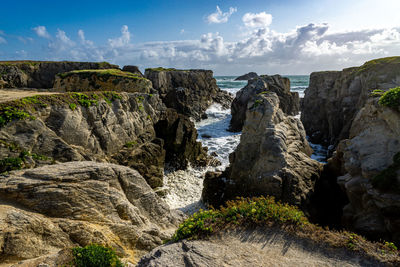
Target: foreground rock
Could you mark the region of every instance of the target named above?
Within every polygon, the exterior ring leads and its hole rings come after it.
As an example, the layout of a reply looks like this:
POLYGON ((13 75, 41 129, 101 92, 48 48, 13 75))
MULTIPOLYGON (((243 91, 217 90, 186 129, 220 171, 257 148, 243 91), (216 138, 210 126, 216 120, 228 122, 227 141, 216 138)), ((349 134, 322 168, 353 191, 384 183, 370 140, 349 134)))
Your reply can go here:
POLYGON ((311 74, 309 87, 305 91, 305 95, 302 107, 301 118, 307 133, 310 137, 313 143, 320 143, 336 146, 339 141, 348 137, 351 124, 358 111, 364 106, 371 92, 375 89, 380 89, 385 90, 400 85, 400 57, 393 57, 374 60, 367 62, 360 67, 348 68, 341 71, 317 72, 311 74))
POLYGON ((257 95, 267 92, 273 92, 277 94, 279 98, 279 107, 288 115, 297 115, 299 111, 299 96, 297 92, 290 92, 290 80, 279 75, 270 76, 266 75, 262 75, 257 78, 250 80, 246 86, 238 91, 235 98, 232 102, 231 109, 232 118, 230 124, 230 131, 236 132, 241 131, 245 120, 248 102, 257 95))
POLYGON ((167 109, 157 95, 135 93, 93 92, 91 93, 69 93, 45 96, 38 96, 2 103, 0 107, 1 122, 0 127, 0 172, 9 171, 15 169, 32 167, 59 162, 90 160, 95 161, 123 164, 139 171, 152 187, 162 186, 165 157, 173 162, 175 166, 184 168, 190 162, 194 164, 205 164, 207 157, 207 153, 196 140, 197 132, 192 122, 188 119, 178 115, 175 111, 167 109), (6 112, 11 112, 11 117, 5 116, 6 112), (175 154, 180 155, 176 157, 169 156, 175 154))
POLYGON ((236 78, 235 81, 244 80, 249 80, 254 79, 258 77, 257 73, 253 72, 249 72, 249 73, 243 75, 236 78))
POLYGON ((54 83, 56 74, 74 70, 95 69, 118 69, 118 65, 113 65, 106 62, 74 62, 62 61, 58 62, 44 61, 0 61, 0 88, 52 88, 54 83))
POLYGON ((280 266, 372 266, 386 266, 386 265, 348 251, 342 249, 330 247, 305 239, 292 236, 279 229, 269 229, 241 230, 224 232, 217 236, 213 236, 206 240, 185 240, 177 243, 167 244, 155 249, 141 259, 138 265, 139 267, 152 266, 156 267, 167 266, 211 266, 280 266))
POLYGON ((248 102, 245 122, 240 142, 236 150, 230 157, 230 165, 223 174, 208 174, 204 182, 203 199, 208 203, 214 206, 218 206, 226 200, 241 196, 246 197, 266 195, 274 196, 278 199, 296 205, 307 205, 309 198, 313 191, 315 181, 319 176, 321 169, 321 164, 309 157, 313 151, 307 143, 304 129, 300 121, 292 116, 287 116, 280 108, 280 99, 275 92, 268 91, 253 98, 248 102))
POLYGON ((56 75, 56 79, 54 85, 55 90, 64 92, 67 91, 79 92, 92 91, 106 91, 108 90, 128 92, 150 93, 152 86, 151 82, 140 75, 115 69, 104 69, 102 70, 80 70, 63 73, 56 75))
POLYGON ((375 239, 385 239, 400 242, 400 159, 399 155, 400 149, 400 113, 390 108, 379 106, 376 98, 368 100, 366 105, 358 112, 350 128, 349 138, 340 142, 334 157, 330 162, 335 162, 342 170, 342 175, 336 179, 346 193, 350 202, 343 210, 343 224, 353 230, 375 239), (397 153, 397 168, 388 169, 394 164, 394 157, 397 153))
POLYGON ((213 77, 213 72, 209 70, 182 70, 157 68, 158 69, 146 69, 145 73, 145 77, 151 81, 154 87, 159 93, 163 101, 167 107, 176 109, 180 113, 191 117, 199 121, 204 115, 207 108, 214 102, 221 104, 224 108, 229 108, 232 98, 230 94, 218 88, 216 81, 213 77))
POLYGON ((12 172, 0 178, 0 233, 0 256, 2 261, 11 263, 18 260, 33 258, 54 253, 61 249, 78 245, 83 246, 92 243, 97 243, 113 247, 121 257, 128 259, 132 262, 136 262, 141 254, 161 244, 163 239, 167 238, 179 221, 180 215, 170 212, 168 207, 158 197, 138 172, 126 167, 106 163, 84 162, 70 162, 28 170, 12 172))

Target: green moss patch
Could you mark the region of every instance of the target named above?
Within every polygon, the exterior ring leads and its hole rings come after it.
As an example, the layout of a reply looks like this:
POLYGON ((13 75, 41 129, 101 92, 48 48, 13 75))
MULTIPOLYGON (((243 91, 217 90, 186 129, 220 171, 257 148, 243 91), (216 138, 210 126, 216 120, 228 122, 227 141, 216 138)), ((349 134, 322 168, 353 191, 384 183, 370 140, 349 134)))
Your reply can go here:
POLYGON ((92 69, 88 70, 76 70, 64 73, 60 73, 56 75, 62 78, 66 78, 71 76, 78 75, 83 78, 88 78, 92 76, 93 75, 95 75, 104 79, 107 79, 111 77, 127 78, 135 80, 146 80, 146 79, 136 74, 134 74, 130 72, 125 72, 118 69, 92 69))
POLYGON ((73 258, 73 262, 74 266, 79 267, 123 267, 123 265, 113 249, 99 245, 95 244, 91 244, 84 247, 76 247, 72 249, 73 258))
POLYGON ((383 106, 389 107, 394 109, 400 111, 400 87, 396 87, 389 90, 382 94, 382 95, 380 98, 378 103, 383 106))
POLYGON ((391 64, 389 65, 396 64, 400 64, 400 57, 396 56, 394 57, 389 57, 376 59, 369 61, 368 61, 358 68, 358 72, 362 72, 367 71, 373 69, 378 69, 385 66, 391 64))
POLYGON ((371 180, 372 185, 376 188, 383 191, 392 191, 396 193, 400 193, 400 185, 397 180, 397 172, 400 171, 400 152, 399 152, 393 156, 393 164, 391 165, 386 169, 382 171, 371 180))

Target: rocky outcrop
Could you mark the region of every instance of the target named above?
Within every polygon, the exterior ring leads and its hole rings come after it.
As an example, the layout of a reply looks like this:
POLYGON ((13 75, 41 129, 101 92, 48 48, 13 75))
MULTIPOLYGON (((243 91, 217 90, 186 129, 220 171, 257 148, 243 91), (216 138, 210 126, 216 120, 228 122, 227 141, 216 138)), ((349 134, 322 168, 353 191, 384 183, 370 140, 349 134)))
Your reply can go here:
POLYGON ((396 159, 395 155, 400 152, 400 113, 396 110, 380 106, 376 98, 368 100, 366 104, 358 113, 354 119, 349 132, 349 138, 341 141, 331 161, 336 161, 336 165, 340 167, 342 174, 336 180, 346 193, 350 203, 344 207, 342 220, 345 226, 353 230, 375 239, 385 239, 400 242, 400 157, 396 158, 398 162, 394 163, 396 159))
POLYGON ((79 245, 84 246, 94 242, 114 248, 119 256, 125 258, 134 263, 147 251, 159 245, 171 234, 181 218, 180 214, 170 211, 168 207, 154 192, 138 172, 127 167, 106 163, 99 163, 83 161, 44 166, 39 168, 13 172, 0 178, 0 245, 0 256, 4 264, 54 253, 61 249, 79 245))
POLYGON ((236 96, 231 105, 231 110, 232 118, 230 124, 230 131, 236 132, 241 131, 246 118, 247 104, 256 95, 271 91, 276 93, 279 98, 279 106, 282 110, 282 111, 288 115, 296 115, 299 111, 299 96, 297 92, 290 92, 290 79, 278 75, 270 76, 266 75, 262 75, 257 78, 248 81, 248 84, 237 92, 236 96))
POLYGON ((80 70, 57 74, 54 86, 55 91, 59 91, 63 92, 68 91, 78 92, 95 91, 114 91, 150 93, 152 86, 151 82, 147 79, 135 74, 114 69, 105 69, 103 70, 80 70))
POLYGON ((113 65, 106 62, 73 62, 63 61, 59 62, 37 61, 0 61, 0 88, 52 88, 54 83, 56 74, 67 72, 74 70, 93 69, 118 69, 118 65, 113 65))
POLYGON ((374 60, 367 62, 360 67, 349 68, 341 71, 317 72, 311 74, 309 87, 305 91, 305 95, 302 107, 301 118, 307 133, 310 137, 313 143, 320 143, 336 146, 339 141, 343 139, 348 138, 350 127, 356 114, 365 104, 371 92, 375 89, 380 89, 385 90, 400 85, 400 57, 392 57, 374 60))
POLYGON ((123 67, 122 71, 127 72, 129 72, 135 74, 140 77, 144 77, 143 75, 137 66, 131 65, 127 65, 123 67))
POLYGON ((236 78, 235 81, 244 80, 250 80, 258 77, 257 73, 253 72, 249 72, 249 73, 243 75, 236 78))
POLYGON ((157 95, 136 93, 94 92, 90 93, 70 93, 26 98, 0 104, 0 171, 7 171, 24 167, 31 167, 56 161, 60 162, 89 160, 122 164, 137 169, 154 188, 162 185, 165 155, 184 152, 181 156, 174 158, 174 163, 178 166, 186 166, 189 161, 195 165, 202 163, 207 156, 200 143, 196 142, 197 134, 194 124, 187 119, 182 118, 172 110, 168 110, 157 95), (164 129, 159 129, 158 125, 165 122, 164 129))
POLYGON ((180 113, 191 117, 199 121, 205 114, 206 109, 214 102, 221 104, 223 107, 228 108, 232 100, 232 96, 228 93, 219 89, 213 76, 213 72, 209 70, 182 70, 157 68, 158 69, 146 69, 145 73, 145 77, 151 81, 154 87, 159 93, 163 101, 167 107, 176 109, 180 113))
POLYGON ((218 206, 225 200, 240 196, 247 197, 265 195, 271 195, 282 201, 298 205, 307 205, 309 198, 313 191, 314 185, 321 171, 321 164, 310 158, 312 150, 308 144, 303 126, 299 120, 292 116, 287 116, 280 108, 280 99, 275 92, 267 91, 252 98, 248 103, 245 122, 239 145, 234 153, 230 157, 230 165, 226 171, 220 175, 207 175, 204 182, 203 199, 213 206, 218 206), (218 187, 217 192, 208 190, 218 187), (216 182, 220 186, 213 186, 216 182))

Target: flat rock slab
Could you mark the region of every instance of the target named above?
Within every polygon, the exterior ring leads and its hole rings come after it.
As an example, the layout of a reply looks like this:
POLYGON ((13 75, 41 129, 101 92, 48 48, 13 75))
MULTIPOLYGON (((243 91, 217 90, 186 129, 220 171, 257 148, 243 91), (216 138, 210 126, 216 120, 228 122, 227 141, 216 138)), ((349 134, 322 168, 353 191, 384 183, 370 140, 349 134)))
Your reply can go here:
POLYGON ((41 90, 23 89, 2 89, 4 90, 0 90, 0 102, 5 102, 14 100, 26 97, 37 95, 42 95, 59 94, 59 92, 50 92, 47 90, 41 90))

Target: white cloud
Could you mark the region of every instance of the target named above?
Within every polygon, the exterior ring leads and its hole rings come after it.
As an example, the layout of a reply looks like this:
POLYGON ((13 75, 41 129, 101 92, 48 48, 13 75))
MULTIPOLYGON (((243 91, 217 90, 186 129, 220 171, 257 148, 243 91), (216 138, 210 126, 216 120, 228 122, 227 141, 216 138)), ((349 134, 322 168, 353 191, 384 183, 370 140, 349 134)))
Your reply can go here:
POLYGON ((121 36, 115 39, 108 39, 108 41, 109 45, 113 48, 118 48, 123 47, 129 44, 130 40, 130 33, 127 25, 123 25, 121 29, 121 36))
POLYGON ((34 28, 33 29, 38 36, 43 38, 50 39, 51 37, 49 33, 48 34, 47 30, 45 26, 38 26, 34 28))
POLYGON ((88 40, 86 40, 84 32, 81 28, 79 31, 78 29, 78 34, 80 41, 82 45, 88 46, 90 47, 94 45, 94 43, 92 41, 88 40))
POLYGON ((267 28, 272 22, 272 15, 265 12, 262 12, 258 13, 246 13, 242 18, 242 20, 246 27, 253 28, 267 28))
POLYGON ((236 12, 237 12, 237 8, 231 7, 230 7, 228 12, 223 13, 219 7, 220 6, 216 6, 216 12, 211 14, 207 16, 206 20, 209 24, 213 24, 226 23, 229 19, 232 14, 236 12))

